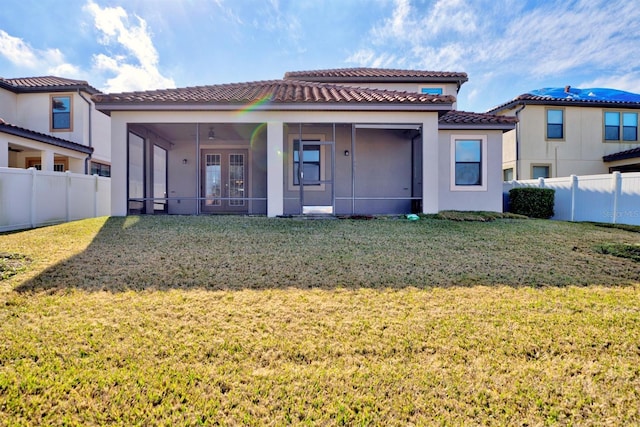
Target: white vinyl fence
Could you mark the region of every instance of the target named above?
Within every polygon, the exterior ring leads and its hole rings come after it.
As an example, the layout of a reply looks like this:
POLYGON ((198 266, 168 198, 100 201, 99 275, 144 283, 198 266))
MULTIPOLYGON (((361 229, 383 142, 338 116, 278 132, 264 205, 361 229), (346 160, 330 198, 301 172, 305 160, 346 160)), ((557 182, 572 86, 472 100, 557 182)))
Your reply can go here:
POLYGON ((64 172, 58 172, 38 171, 34 169, 24 169, 0 167, 0 232, 31 228, 93 217, 110 215, 111 205, 110 178, 64 172))
POLYGON ((607 175, 574 176, 559 178, 541 178, 537 180, 509 181, 502 184, 505 192, 516 187, 534 187, 555 189, 555 196, 554 215, 551 219, 573 221, 587 221, 636 225, 640 225, 640 173, 623 173, 615 172, 607 175))

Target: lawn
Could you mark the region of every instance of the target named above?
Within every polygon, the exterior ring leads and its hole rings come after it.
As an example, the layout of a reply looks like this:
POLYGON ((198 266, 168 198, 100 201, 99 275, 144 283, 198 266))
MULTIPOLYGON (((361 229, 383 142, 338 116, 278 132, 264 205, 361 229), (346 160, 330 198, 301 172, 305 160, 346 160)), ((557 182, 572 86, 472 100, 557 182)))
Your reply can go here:
POLYGON ((164 217, 93 219, 0 236, 0 425, 557 425, 627 425, 640 423, 640 263, 637 259, 638 230, 537 220, 499 219, 487 223, 433 219, 313 220, 237 217, 164 217))

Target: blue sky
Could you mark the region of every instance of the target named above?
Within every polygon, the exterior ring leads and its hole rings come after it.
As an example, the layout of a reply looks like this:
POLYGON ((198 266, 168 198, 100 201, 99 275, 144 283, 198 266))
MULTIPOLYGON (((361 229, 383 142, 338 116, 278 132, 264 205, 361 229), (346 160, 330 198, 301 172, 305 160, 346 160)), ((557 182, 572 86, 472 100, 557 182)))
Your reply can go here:
POLYGON ((104 92, 114 92, 274 79, 279 79, 288 71, 368 66, 375 67, 467 72, 470 77, 458 96, 458 109, 480 112, 534 89, 569 85, 581 88, 608 87, 640 93, 640 8, 635 0, 536 1, 508 0, 3 0, 0 15, 0 76, 5 78, 49 75, 83 79, 104 92))

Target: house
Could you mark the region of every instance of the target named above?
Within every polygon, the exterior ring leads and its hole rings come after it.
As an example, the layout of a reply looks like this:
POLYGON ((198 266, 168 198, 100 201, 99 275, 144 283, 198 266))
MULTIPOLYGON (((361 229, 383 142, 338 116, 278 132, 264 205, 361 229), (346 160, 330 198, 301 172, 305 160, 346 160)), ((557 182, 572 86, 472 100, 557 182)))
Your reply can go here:
POLYGON ((503 137, 503 177, 505 181, 516 179, 522 180, 559 176, 604 174, 616 171, 629 172, 640 171, 640 141, 638 137, 638 115, 640 111, 640 95, 612 89, 579 89, 568 86, 562 88, 549 88, 532 91, 521 95, 508 102, 491 109, 488 113, 504 116, 514 116, 520 119, 515 129, 505 133, 503 137))
POLYGON ((84 81, 49 76, 43 77, 0 79, 0 167, 31 168, 54 171, 69 171, 84 174, 88 173, 109 176, 111 164, 110 137, 110 121, 108 116, 96 110, 91 96, 100 92, 84 81))
POLYGON ((213 213, 259 214, 270 216, 308 214, 396 214, 414 212, 435 212, 448 209, 502 211, 501 151, 503 133, 514 129, 517 118, 459 111, 454 109, 458 88, 468 79, 465 73, 359 68, 286 73, 282 80, 263 81, 113 94, 94 94, 93 99, 97 109, 111 117, 112 159, 112 214, 119 216, 136 213, 204 214, 213 213))

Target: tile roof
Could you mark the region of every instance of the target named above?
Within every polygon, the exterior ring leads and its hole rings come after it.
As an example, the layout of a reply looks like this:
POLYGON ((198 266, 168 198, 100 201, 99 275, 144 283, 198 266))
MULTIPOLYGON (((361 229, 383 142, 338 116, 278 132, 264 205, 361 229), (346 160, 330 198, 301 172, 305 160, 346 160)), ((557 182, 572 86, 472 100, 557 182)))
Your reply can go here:
POLYGON ((611 100, 580 98, 563 97, 561 98, 537 95, 529 93, 525 93, 518 96, 507 102, 492 108, 487 111, 489 113, 494 113, 502 110, 509 109, 521 104, 544 105, 573 106, 598 107, 613 107, 640 108, 640 102, 627 101, 621 100, 611 100))
POLYGON ((81 152, 86 154, 90 154, 94 151, 93 147, 90 147, 70 141, 24 128, 6 122, 0 118, 0 132, 48 144, 81 152))
POLYGON ((456 127, 472 125, 502 128, 513 129, 518 121, 518 118, 511 116, 502 116, 485 113, 476 113, 456 110, 452 110, 447 112, 439 118, 439 126, 442 128, 447 128, 447 126, 456 127))
POLYGON ((333 69, 289 72, 285 73, 284 80, 322 81, 328 82, 333 81, 381 81, 379 80, 400 82, 403 81, 422 81, 429 80, 458 82, 462 83, 468 80, 467 74, 462 72, 452 72, 390 69, 376 68, 345 68, 341 69, 333 69))
POLYGON ((618 160, 622 160, 634 158, 640 158, 640 146, 632 149, 604 156, 603 157, 603 162, 610 162, 618 160))
POLYGON ((40 77, 12 78, 0 78, 0 86, 15 92, 35 92, 58 91, 66 91, 82 89, 92 94, 100 93, 98 90, 91 86, 86 81, 70 79, 53 76, 44 76, 40 77))
POLYGON ((277 109, 279 105, 290 104, 304 105, 323 104, 360 106, 365 105, 388 105, 393 104, 431 106, 436 105, 448 106, 455 101, 455 97, 373 89, 369 89, 292 80, 272 80, 253 82, 215 85, 110 94, 99 94, 92 96, 99 108, 101 104, 155 104, 176 106, 177 105, 207 105, 224 107, 228 106, 235 107, 253 104, 256 109, 277 109))

